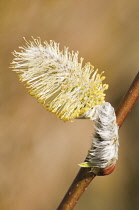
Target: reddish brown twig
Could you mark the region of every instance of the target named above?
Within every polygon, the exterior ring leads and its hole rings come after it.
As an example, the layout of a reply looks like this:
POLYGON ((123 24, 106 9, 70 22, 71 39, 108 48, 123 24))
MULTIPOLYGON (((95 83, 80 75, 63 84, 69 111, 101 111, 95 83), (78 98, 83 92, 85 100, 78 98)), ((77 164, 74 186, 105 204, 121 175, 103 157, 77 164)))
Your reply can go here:
POLYGON ((120 128, 123 123, 126 117, 131 110, 134 105, 138 99, 139 97, 139 71, 135 78, 128 91, 121 102, 116 111, 117 120, 117 124, 118 124, 120 128))
MULTIPOLYGON (((90 172, 90 168, 81 168, 78 173, 70 187, 60 204, 57 210, 72 210, 83 193, 87 188, 89 184, 94 178, 96 175, 92 172, 90 172)), ((117 118, 117 123, 119 126, 120 127, 123 123, 126 117, 131 110, 133 106, 139 97, 139 73, 138 73, 130 87, 127 93, 121 102, 116 112, 117 118)), ((105 171, 101 171, 100 175, 110 174, 113 171, 115 166, 114 165, 110 167, 112 168, 105 169, 105 171)))

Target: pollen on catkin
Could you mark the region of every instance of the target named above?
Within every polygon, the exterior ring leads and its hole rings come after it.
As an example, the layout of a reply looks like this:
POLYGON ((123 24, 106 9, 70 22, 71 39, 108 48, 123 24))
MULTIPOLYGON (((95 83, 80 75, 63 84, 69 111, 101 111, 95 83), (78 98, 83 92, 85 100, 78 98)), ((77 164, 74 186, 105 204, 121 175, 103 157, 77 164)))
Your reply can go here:
POLYGON ((40 38, 36 39, 32 38, 32 41, 25 41, 25 46, 19 48, 22 50, 19 52, 15 51, 13 52, 14 58, 11 65, 14 71, 18 73, 21 82, 25 82, 30 94, 36 98, 48 110, 54 113, 61 119, 65 121, 74 119, 88 111, 95 106, 103 104, 105 101, 105 96, 104 91, 108 88, 108 84, 102 84, 102 81, 106 78, 102 74, 98 74, 98 70, 94 70, 94 67, 90 63, 86 63, 83 67, 83 58, 78 59, 78 52, 69 52, 66 46, 63 51, 60 51, 59 44, 53 41, 47 42, 45 41, 42 45, 40 38))

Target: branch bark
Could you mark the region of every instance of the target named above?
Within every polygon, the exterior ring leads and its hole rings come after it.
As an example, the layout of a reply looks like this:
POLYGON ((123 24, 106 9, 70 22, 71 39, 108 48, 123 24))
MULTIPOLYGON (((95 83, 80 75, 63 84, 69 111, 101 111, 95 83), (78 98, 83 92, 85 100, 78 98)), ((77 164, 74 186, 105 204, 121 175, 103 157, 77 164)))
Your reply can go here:
MULTIPOLYGON (((90 172, 90 168, 80 168, 80 169, 77 175, 74 180, 69 189, 65 195, 58 208, 56 209, 59 210, 72 210, 83 193, 87 188, 90 183, 95 177, 96 175, 92 172, 90 172)), ((128 91, 125 96, 122 100, 116 111, 117 121, 118 126, 121 127, 121 126, 134 105, 138 99, 139 97, 139 71, 135 78, 128 91)), ((113 166, 112 171, 113 171, 115 166, 113 166)), ((108 171, 110 170, 108 169, 107 169, 108 171)))
POLYGON ((117 121, 118 126, 119 126, 120 128, 123 123, 128 114, 131 110, 134 105, 138 99, 139 97, 139 72, 138 72, 128 91, 122 100, 118 107, 116 111, 117 121))

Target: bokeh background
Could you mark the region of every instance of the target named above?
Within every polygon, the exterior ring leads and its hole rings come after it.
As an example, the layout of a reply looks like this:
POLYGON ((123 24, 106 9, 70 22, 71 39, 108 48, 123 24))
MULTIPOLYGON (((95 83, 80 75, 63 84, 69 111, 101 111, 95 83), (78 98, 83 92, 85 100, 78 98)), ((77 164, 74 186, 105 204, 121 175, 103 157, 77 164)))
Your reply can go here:
MULTIPOLYGON (((107 77, 105 81, 110 85, 106 99, 116 108, 132 82, 139 69, 139 1, 135 0, 105 0, 37 0, 0 0, 0 210, 55 210, 63 197, 79 169, 78 163, 83 161, 87 153, 90 143, 93 127, 92 121, 86 120, 76 120, 73 122, 64 122, 56 118, 56 116, 48 112, 32 97, 27 92, 23 84, 19 83, 17 76, 9 67, 13 57, 11 52, 24 44, 23 36, 27 39, 41 37, 42 41, 50 39, 60 43, 61 49, 66 46, 75 51, 79 50, 81 56, 85 58, 85 62, 90 61, 100 72, 104 70, 107 77)), ((130 210, 139 208, 139 117, 139 103, 137 103, 131 112, 120 130, 120 142, 119 159, 114 173, 109 176, 95 178, 76 206, 74 210, 130 210)))

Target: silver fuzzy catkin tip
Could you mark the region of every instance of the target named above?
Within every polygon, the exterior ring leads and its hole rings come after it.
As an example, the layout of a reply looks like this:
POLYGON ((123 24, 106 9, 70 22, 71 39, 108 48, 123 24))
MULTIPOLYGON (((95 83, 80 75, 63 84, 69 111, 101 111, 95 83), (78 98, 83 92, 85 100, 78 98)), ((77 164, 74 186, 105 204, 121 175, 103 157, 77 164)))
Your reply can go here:
POLYGON ((92 167, 105 168, 115 163, 118 158, 118 147, 119 143, 118 138, 118 126, 116 122, 116 118, 114 109, 111 105, 110 103, 106 102, 104 104, 100 105, 96 105, 92 111, 92 113, 86 113, 87 118, 89 114, 93 114, 93 118, 95 126, 95 133, 92 139, 92 144, 87 156, 86 162, 79 164, 82 167, 92 167))

